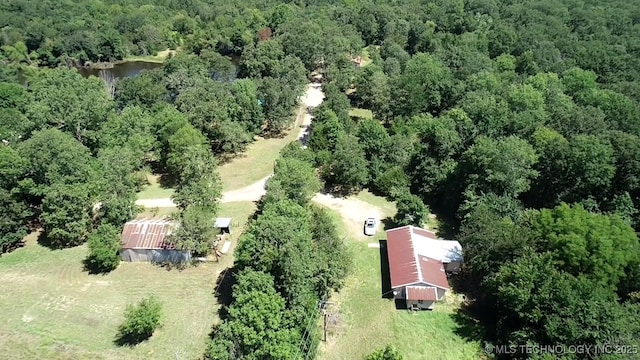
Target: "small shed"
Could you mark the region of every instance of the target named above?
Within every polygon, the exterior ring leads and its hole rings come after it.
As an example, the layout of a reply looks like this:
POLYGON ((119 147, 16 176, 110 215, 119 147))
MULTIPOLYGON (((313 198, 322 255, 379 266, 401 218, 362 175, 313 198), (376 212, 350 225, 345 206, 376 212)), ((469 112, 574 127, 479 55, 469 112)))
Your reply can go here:
POLYGON ((214 225, 215 228, 219 229, 220 233, 223 234, 230 234, 231 232, 231 224, 232 218, 216 218, 214 225))
POLYGON ((122 260, 130 262, 148 261, 154 263, 181 263, 191 260, 191 253, 177 250, 172 242, 167 238, 177 227, 179 223, 166 219, 141 219, 127 222, 124 226, 121 236, 122 247, 120 253, 122 260))

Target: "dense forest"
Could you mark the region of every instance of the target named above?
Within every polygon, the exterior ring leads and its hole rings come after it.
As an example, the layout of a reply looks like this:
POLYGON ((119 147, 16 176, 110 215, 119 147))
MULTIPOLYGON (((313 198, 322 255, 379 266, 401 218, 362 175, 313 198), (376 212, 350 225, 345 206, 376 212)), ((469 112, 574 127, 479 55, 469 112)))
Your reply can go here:
MULTIPOLYGON (((237 255, 236 284, 227 320, 218 328, 206 354, 210 358, 298 359, 316 346, 305 342, 305 316, 330 289, 338 290, 348 261, 332 263, 319 252, 339 245, 326 214, 308 205, 309 197, 317 188, 313 167, 331 192, 348 194, 367 188, 397 202, 397 223, 425 224, 430 211, 439 216, 443 236, 459 239, 465 251, 465 265, 454 286, 469 300, 458 316, 470 338, 498 345, 555 344, 639 345, 640 247, 636 231, 640 226, 640 4, 636 1, 503 1, 487 0, 238 2, 149 0, 60 2, 19 0, 0 3, 0 134, 1 242, 3 252, 16 247, 30 227, 42 227, 44 240, 57 247, 82 244, 104 224, 117 227, 133 216, 135 193, 142 184, 139 174, 146 166, 173 176, 185 231, 183 246, 197 250, 203 243, 190 241, 202 232, 202 220, 216 212, 205 200, 220 197, 215 165, 244 150, 256 134, 276 136, 286 128, 308 74, 316 69, 324 74, 325 101, 316 111, 308 150, 286 148, 259 213, 242 240, 237 255), (35 70, 42 67, 115 60, 177 47, 181 50, 160 68, 117 83, 113 100, 97 78, 84 79, 72 69, 35 70), (351 106, 372 110, 373 120, 348 116, 351 106), (361 54, 371 63, 355 67, 351 60, 361 54), (312 267, 300 268, 300 257, 314 260, 312 267), (281 243, 267 242, 276 233, 281 243), (250 312, 258 322, 242 316, 250 312), (230 58, 239 59, 237 70, 230 58), (310 187, 299 189, 300 180, 310 187)), ((616 358, 625 354, 599 354, 598 358, 616 358)), ((511 354, 515 357, 534 358, 540 354, 511 354)))

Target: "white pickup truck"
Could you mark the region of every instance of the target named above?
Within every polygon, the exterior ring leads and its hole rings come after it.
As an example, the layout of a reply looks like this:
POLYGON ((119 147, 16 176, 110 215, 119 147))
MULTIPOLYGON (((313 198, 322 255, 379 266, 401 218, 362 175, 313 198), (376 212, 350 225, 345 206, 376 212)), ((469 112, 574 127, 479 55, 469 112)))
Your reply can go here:
POLYGON ((376 219, 374 218, 367 218, 364 223, 364 234, 368 236, 373 236, 376 234, 377 230, 377 226, 378 224, 376 219))

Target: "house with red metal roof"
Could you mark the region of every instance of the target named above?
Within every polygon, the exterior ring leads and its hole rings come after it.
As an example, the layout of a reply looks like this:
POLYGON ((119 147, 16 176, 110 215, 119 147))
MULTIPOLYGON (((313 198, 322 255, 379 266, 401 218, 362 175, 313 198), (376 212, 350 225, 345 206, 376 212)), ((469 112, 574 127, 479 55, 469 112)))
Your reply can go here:
POLYGON ((434 232, 412 226, 405 226, 386 231, 387 239, 387 249, 391 286, 395 298, 405 300, 409 309, 433 309, 435 302, 443 299, 449 288, 447 273, 458 271, 462 261, 462 249, 458 241, 439 239, 434 232))
POLYGON ((188 261, 191 259, 191 253, 177 250, 169 237, 178 226, 178 222, 164 219, 145 219, 130 221, 125 224, 121 236, 122 247, 120 253, 122 259, 129 262, 146 261, 157 263, 162 263, 166 262, 177 263, 188 261))

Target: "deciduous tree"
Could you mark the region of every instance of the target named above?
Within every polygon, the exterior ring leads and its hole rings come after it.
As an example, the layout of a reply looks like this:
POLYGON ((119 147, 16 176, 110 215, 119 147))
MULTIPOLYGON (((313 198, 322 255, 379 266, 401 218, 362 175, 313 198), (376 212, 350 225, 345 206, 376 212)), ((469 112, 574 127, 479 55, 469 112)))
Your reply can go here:
POLYGON ((112 271, 119 265, 120 261, 119 251, 121 247, 120 238, 120 230, 113 225, 109 224, 102 224, 89 236, 88 243, 89 253, 85 262, 86 267, 92 272, 101 273, 106 273, 112 271))

